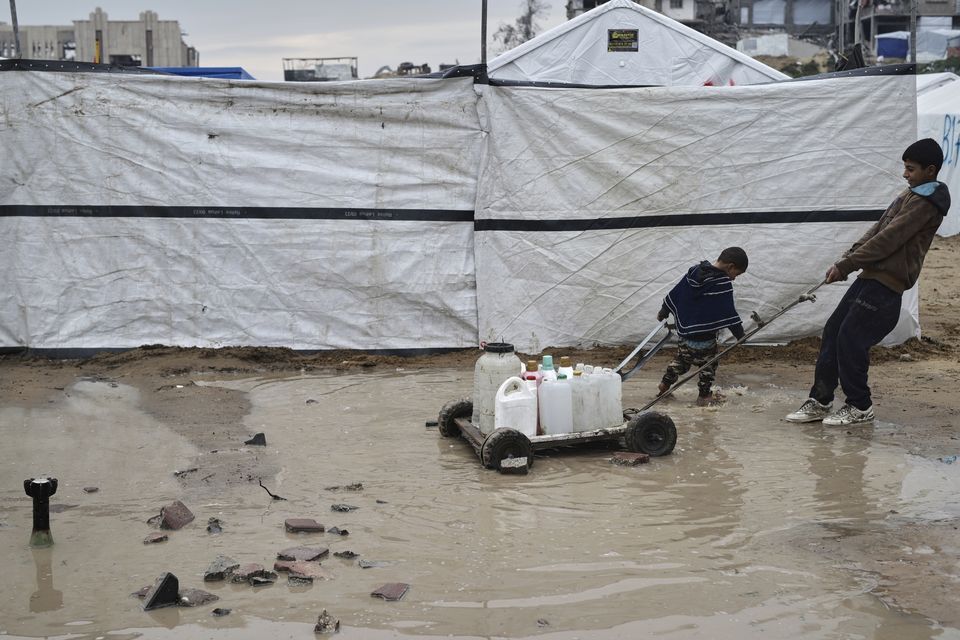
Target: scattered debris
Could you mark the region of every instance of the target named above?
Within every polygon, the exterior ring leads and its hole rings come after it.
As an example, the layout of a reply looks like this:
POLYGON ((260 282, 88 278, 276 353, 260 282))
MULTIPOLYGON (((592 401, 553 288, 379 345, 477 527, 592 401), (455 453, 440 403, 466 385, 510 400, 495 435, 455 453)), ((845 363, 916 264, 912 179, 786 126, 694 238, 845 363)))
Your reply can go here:
POLYGON ((363 560, 358 561, 358 566, 363 569, 374 568, 379 568, 389 566, 389 563, 383 562, 381 561, 363 560))
POLYGON ((146 537, 143 541, 143 544, 152 544, 157 543, 164 542, 168 540, 168 535, 164 533, 157 532, 153 532, 146 537))
POLYGON ((359 508, 359 507, 351 505, 345 504, 331 504, 331 510, 339 512, 350 512, 355 510, 359 508))
POLYGON ((275 582, 277 577, 276 573, 268 570, 258 563, 249 563, 238 567, 232 572, 231 581, 235 583, 247 582, 254 586, 258 586, 275 582))
POLYGON ((425 422, 425 427, 428 428, 434 427, 438 427, 438 423, 439 424, 437 420, 428 420, 426 421, 425 422))
POLYGON ((225 616, 230 614, 232 610, 228 608, 219 608, 219 607, 212 610, 212 615, 219 617, 225 616))
POLYGON ((371 593, 371 596, 381 598, 388 601, 397 601, 403 598, 403 597, 411 585, 404 583, 388 583, 383 585, 371 593))
POLYGON ((358 482, 347 485, 342 485, 344 486, 337 485, 326 487, 325 486, 325 490, 330 491, 362 491, 364 488, 362 482, 358 482))
POLYGON ((629 452, 617 452, 611 459, 611 463, 624 466, 635 466, 641 464, 645 464, 650 461, 650 457, 647 453, 629 452))
POLYGON ((500 463, 499 469, 501 473, 526 474, 528 473, 529 469, 528 461, 526 456, 519 457, 502 459, 500 463))
POLYGON ((140 599, 144 599, 146 595, 153 587, 153 585, 147 585, 132 593, 131 595, 140 599))
POLYGON ((377 499, 376 502, 378 504, 388 504, 388 502, 384 500, 380 499, 377 499))
POLYGON ((327 634, 339 632, 340 626, 340 621, 331 617, 325 609, 324 609, 318 617, 318 619, 314 629, 315 634, 327 634))
POLYGON ((324 525, 317 522, 313 519, 305 518, 289 518, 291 519, 286 519, 284 524, 287 532, 294 533, 306 532, 309 533, 317 532, 322 533, 325 529, 324 525))
POLYGON ((956 461, 958 456, 956 455, 949 455, 951 456, 946 456, 938 458, 939 461, 942 462, 946 464, 952 464, 956 461))
POLYGON ((177 606, 179 603, 179 582, 176 576, 166 571, 159 576, 144 597, 143 610, 147 611, 170 606, 177 606))
POLYGON ((198 471, 198 467, 194 467, 189 469, 173 471, 173 475, 176 477, 181 477, 187 474, 192 473, 198 471))
POLYGON ((274 571, 279 573, 282 572, 289 572, 290 568, 296 561, 290 560, 277 560, 274 564, 274 571))
POLYGON ((289 581, 294 583, 301 582, 312 582, 315 580, 326 580, 330 579, 330 575, 324 571, 319 563, 299 561, 291 564, 288 569, 289 575, 289 581))
POLYGON ((914 360, 913 356, 911 354, 907 353, 903 353, 899 355, 899 360, 903 362, 913 362, 914 360))
POLYGON ((537 620, 537 625, 540 627, 545 627, 550 626, 550 623, 545 619, 541 618, 537 620))
POLYGON ((184 589, 179 592, 179 602, 180 606, 190 607, 201 606, 219 600, 219 596, 213 594, 199 589, 194 589, 184 589))
POLYGON ((277 553, 278 560, 293 561, 316 561, 328 555, 329 551, 327 547, 307 547, 302 546, 285 549, 277 553))
POLYGON ((83 487, 83 492, 90 494, 95 493, 99 491, 99 487, 93 486, 83 487))
POLYGON ((286 501, 287 499, 278 495, 273 494, 272 492, 263 485, 262 480, 259 480, 259 486, 264 489, 273 500, 280 501, 286 501))
POLYGON ((311 398, 306 400, 305 404, 316 404, 317 402, 317 400, 311 398))
POLYGON ((250 439, 244 442, 244 444, 249 445, 262 446, 266 446, 266 441, 265 434, 261 432, 256 434, 250 439))
POLYGON ((211 534, 218 534, 222 533, 222 521, 214 517, 208 518, 207 532, 211 534))
POLYGON ((204 575, 204 581, 221 581, 227 579, 241 565, 227 555, 218 555, 216 559, 209 565, 204 575))
POLYGON ((174 501, 174 502, 161 508, 159 528, 173 530, 178 530, 195 519, 194 515, 181 501, 174 501))
POLYGON ((337 527, 333 527, 328 530, 328 533, 334 534, 336 535, 345 536, 349 535, 349 531, 346 529, 341 529, 337 527))
POLYGON ((352 559, 360 555, 350 550, 341 551, 335 552, 332 554, 336 557, 346 559, 352 559))

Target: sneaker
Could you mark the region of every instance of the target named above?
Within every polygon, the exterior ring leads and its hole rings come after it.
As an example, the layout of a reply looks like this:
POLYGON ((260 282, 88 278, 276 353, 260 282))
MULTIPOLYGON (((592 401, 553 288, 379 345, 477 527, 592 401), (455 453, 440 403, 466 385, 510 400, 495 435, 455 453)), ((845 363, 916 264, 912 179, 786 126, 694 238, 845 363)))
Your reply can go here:
POLYGON ((798 410, 784 417, 788 422, 801 423, 813 422, 822 420, 829 415, 832 409, 832 403, 824 405, 812 398, 808 398, 801 406, 798 410))
POLYGON ((844 404, 837 412, 823 418, 823 424, 830 426, 844 426, 872 422, 875 416, 872 406, 865 410, 860 410, 848 404, 844 404))

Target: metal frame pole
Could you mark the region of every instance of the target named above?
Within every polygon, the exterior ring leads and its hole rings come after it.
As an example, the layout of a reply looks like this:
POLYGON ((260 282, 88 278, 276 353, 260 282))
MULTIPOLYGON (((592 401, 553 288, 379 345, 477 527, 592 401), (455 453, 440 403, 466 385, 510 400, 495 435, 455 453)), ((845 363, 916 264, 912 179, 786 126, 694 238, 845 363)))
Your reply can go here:
POLYGON ((910 0, 910 63, 916 63, 916 50, 917 28, 917 0, 910 0))
POLYGON ((487 58, 486 55, 487 31, 487 0, 482 0, 481 31, 481 64, 486 65, 487 58))
POLYGON ((14 57, 18 59, 22 58, 20 45, 18 21, 15 0, 10 0, 11 14, 12 26, 14 37, 15 53, 14 57))

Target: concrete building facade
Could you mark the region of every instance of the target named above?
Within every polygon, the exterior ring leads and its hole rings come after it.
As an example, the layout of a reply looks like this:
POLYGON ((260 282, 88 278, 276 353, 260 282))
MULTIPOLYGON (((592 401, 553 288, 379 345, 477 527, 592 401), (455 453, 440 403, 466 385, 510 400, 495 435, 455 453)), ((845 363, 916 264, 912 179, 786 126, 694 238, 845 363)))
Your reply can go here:
MULTIPOLYGON (((21 57, 26 59, 95 62, 133 66, 195 67, 199 65, 199 55, 196 49, 185 44, 178 20, 160 20, 156 12, 147 10, 140 13, 138 20, 124 21, 109 20, 107 13, 98 7, 86 20, 76 20, 69 26, 19 26, 21 57)), ((0 23, 0 57, 13 57, 15 48, 12 25, 0 23)))

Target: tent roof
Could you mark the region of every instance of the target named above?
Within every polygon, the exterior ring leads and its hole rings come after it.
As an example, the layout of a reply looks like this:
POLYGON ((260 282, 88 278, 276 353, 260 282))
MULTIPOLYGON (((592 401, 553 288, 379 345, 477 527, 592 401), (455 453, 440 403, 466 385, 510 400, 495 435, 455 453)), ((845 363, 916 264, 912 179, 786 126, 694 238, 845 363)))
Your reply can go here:
POLYGON ((675 38, 687 40, 726 56, 774 81, 789 79, 788 76, 722 43, 655 11, 646 8, 631 0, 610 0, 504 53, 489 62, 487 71, 495 77, 497 70, 553 42, 567 37, 572 32, 582 26, 595 21, 611 18, 614 12, 631 11, 644 21, 648 21, 653 28, 672 31, 675 38))
POLYGON ((946 85, 948 85, 960 80, 959 75, 949 72, 940 73, 918 74, 916 77, 916 85, 918 97, 934 91, 946 85))
MULTIPOLYGON (((918 76, 918 114, 935 114, 939 115, 956 112, 956 105, 960 103, 960 82, 948 82, 920 94, 919 78, 923 76, 918 76)), ((941 74, 945 75, 953 75, 955 79, 960 79, 953 74, 941 74)))

